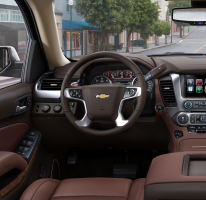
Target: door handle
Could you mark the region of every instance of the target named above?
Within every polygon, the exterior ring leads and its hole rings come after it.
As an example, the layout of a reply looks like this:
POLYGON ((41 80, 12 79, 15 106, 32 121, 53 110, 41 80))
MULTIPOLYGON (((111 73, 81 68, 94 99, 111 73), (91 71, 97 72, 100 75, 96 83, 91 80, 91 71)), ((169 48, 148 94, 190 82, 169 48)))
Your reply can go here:
POLYGON ((16 112, 18 112, 22 111, 26 109, 26 106, 21 106, 23 107, 17 106, 16 108, 16 112))

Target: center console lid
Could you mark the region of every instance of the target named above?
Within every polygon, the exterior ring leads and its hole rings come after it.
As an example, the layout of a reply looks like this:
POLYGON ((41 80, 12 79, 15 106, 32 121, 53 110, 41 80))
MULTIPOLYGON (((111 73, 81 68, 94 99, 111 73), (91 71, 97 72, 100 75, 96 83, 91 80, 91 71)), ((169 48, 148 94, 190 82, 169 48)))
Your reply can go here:
POLYGON ((146 179, 145 192, 145 196, 144 200, 157 200, 161 199, 168 200, 193 200, 206 199, 206 152, 202 151, 197 152, 182 152, 166 154, 155 158, 152 162, 146 179))

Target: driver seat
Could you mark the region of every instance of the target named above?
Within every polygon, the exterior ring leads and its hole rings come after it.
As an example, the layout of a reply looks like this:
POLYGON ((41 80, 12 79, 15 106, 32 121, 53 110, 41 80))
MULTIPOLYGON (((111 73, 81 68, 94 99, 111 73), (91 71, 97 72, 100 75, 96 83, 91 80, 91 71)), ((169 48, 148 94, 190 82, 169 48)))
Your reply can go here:
POLYGON ((134 181, 129 179, 111 178, 78 178, 76 179, 66 179, 62 181, 53 179, 42 179, 35 182, 30 185, 23 194, 20 200, 143 200, 144 194, 144 189, 145 179, 138 179, 134 181))

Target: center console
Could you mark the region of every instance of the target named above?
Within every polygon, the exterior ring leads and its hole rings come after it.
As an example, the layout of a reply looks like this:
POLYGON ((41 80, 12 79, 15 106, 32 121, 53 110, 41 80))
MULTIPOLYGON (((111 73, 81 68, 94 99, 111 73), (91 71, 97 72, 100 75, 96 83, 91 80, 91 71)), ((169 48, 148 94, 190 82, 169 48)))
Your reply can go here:
POLYGON ((146 185, 145 189, 144 200, 157 200, 161 199, 168 200, 194 200, 205 199, 206 195, 206 189, 205 191, 206 183, 206 154, 203 150, 199 152, 182 152, 166 154, 155 158, 152 162, 146 180, 146 185))
POLYGON ((164 104, 170 117, 175 124, 180 127, 187 127, 190 134, 206 134, 206 75, 188 75, 170 74, 170 76, 163 78, 159 80, 162 99, 167 102, 172 100, 171 96, 174 95, 174 104, 164 104), (169 85, 165 85, 165 82, 170 80, 173 87, 173 95, 169 85))

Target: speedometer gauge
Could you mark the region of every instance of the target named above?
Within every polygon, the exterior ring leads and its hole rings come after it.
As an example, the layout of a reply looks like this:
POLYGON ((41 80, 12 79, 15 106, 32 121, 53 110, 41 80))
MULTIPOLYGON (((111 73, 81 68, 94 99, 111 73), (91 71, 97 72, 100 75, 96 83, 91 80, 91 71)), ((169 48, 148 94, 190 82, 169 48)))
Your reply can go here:
POLYGON ((95 77, 92 81, 91 84, 99 84, 108 83, 112 83, 110 79, 108 77, 100 75, 100 76, 95 77))

